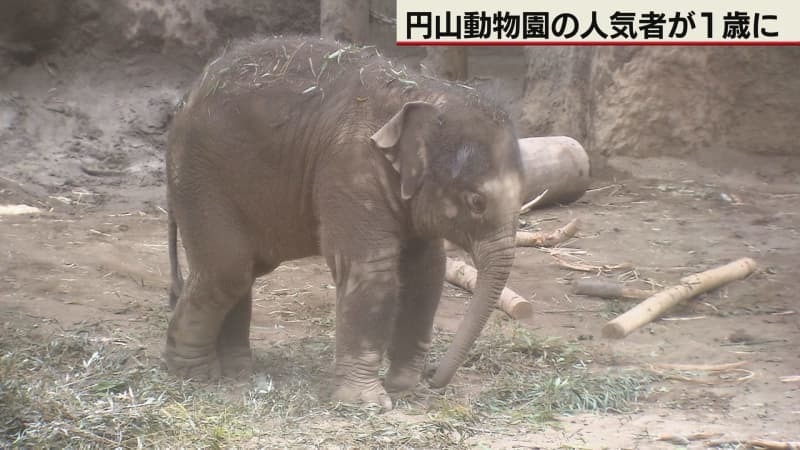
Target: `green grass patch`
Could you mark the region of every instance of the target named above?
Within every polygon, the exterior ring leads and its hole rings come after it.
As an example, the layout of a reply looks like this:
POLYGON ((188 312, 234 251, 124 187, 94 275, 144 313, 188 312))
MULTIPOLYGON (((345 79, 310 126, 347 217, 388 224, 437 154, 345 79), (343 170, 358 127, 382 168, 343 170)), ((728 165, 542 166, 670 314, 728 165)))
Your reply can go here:
MULTIPOLYGON (((247 383, 200 384, 181 381, 164 373, 159 359, 128 338, 80 333, 62 333, 45 336, 28 331, 5 329, 0 341, 0 447, 211 447, 424 447, 455 448, 465 446, 473 435, 483 438, 515 426, 538 427, 561 415, 585 411, 623 411, 645 391, 652 378, 643 374, 595 368, 590 355, 579 346, 556 339, 540 338, 512 322, 502 322, 489 325, 460 372, 459 382, 437 393, 424 389, 396 401, 396 410, 382 414, 375 409, 330 403, 333 345, 332 329, 326 328, 314 337, 256 346, 256 376, 247 383)), ((436 338, 431 357, 439 359, 452 336, 439 334, 436 338)))

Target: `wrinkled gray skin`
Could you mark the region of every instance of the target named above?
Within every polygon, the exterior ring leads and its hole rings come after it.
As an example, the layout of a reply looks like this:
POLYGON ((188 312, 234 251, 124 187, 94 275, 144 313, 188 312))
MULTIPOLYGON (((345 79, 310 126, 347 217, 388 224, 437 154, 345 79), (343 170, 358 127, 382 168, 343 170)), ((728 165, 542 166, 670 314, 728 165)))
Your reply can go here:
POLYGON ((442 289, 445 260, 442 240, 446 238, 470 251, 479 272, 474 298, 450 348, 429 383, 436 387, 447 385, 480 333, 506 281, 513 261, 521 182, 519 146, 507 115, 470 89, 401 72, 372 49, 339 49, 337 44, 315 39, 274 39, 238 45, 208 65, 177 111, 168 140, 167 165, 173 314, 169 321, 165 358, 170 371, 191 378, 234 376, 251 371, 250 343, 251 288, 255 278, 273 271, 282 261, 322 254, 331 270, 337 288, 334 400, 375 403, 388 410, 392 405, 389 394, 414 387, 420 379, 432 334, 433 320, 442 289), (184 287, 177 261, 176 232, 179 228, 191 271, 184 287), (377 375, 385 353, 391 363, 383 384, 377 375))

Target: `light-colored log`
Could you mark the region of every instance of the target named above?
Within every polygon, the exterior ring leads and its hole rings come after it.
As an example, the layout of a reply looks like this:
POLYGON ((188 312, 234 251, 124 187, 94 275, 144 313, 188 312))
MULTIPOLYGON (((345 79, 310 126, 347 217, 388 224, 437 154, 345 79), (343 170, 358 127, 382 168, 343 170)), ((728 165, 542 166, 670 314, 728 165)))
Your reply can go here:
POLYGON ((602 335, 607 338, 621 339, 633 331, 657 318, 676 304, 721 286, 735 280, 741 279, 752 273, 756 267, 755 261, 749 258, 742 258, 728 264, 707 271, 682 278, 679 285, 670 287, 646 299, 628 311, 606 324, 602 330, 602 335))
MULTIPOLYGON (((447 258, 446 271, 445 277, 446 281, 473 293, 477 279, 477 270, 470 265, 462 261, 450 258, 447 258)), ((522 319, 530 317, 533 311, 531 303, 508 288, 504 288, 498 300, 498 307, 514 319, 522 319)))
POLYGON ((578 219, 573 219, 566 225, 551 232, 537 232, 517 231, 516 236, 516 246, 551 247, 563 242, 575 235, 579 227, 579 223, 578 219))

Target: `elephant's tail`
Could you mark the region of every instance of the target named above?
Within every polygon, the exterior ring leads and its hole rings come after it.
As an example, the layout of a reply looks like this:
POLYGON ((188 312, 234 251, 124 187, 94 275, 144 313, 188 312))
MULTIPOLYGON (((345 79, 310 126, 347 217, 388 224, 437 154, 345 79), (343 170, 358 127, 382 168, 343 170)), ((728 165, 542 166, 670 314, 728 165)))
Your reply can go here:
POLYGON ((171 279, 171 283, 169 295, 169 306, 171 310, 174 310, 183 287, 184 282, 179 263, 177 243, 178 231, 177 224, 170 209, 167 213, 168 219, 168 244, 170 264, 171 279))

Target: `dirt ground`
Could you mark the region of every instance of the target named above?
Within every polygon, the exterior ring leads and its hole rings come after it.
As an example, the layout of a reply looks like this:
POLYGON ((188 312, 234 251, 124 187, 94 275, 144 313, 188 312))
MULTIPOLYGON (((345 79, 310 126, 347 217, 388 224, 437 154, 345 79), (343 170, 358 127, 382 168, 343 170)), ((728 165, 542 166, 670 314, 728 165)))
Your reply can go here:
MULTIPOLYGON (((661 434, 688 436, 704 432, 725 443, 757 438, 800 442, 800 383, 782 382, 781 377, 800 375, 800 311, 796 265, 800 259, 800 175, 782 170, 778 158, 754 157, 749 169, 719 171, 674 158, 616 158, 596 177, 588 194, 572 205, 529 212, 525 227, 550 230, 578 216, 583 224, 577 237, 554 250, 520 248, 508 286, 534 302, 535 315, 524 323, 536 336, 555 336, 584 347, 599 366, 648 368, 658 363, 717 364, 746 361, 740 370, 703 378, 705 383, 663 378, 627 412, 565 414, 535 430, 525 425, 499 433, 483 429, 464 444, 502 448, 673 448, 675 444, 654 441, 661 434), (683 305, 623 340, 610 342, 599 335, 603 323, 633 304, 572 295, 571 282, 581 277, 605 277, 647 289, 670 285, 683 276, 748 255, 760 265, 755 274, 683 305), (560 267, 555 257, 597 266, 627 263, 630 268, 586 273, 560 267)), ((157 54, 117 60, 88 53, 78 58, 53 58, 9 70, 0 89, 0 204, 28 204, 44 210, 38 215, 0 216, 0 332, 9 336, 22 329, 71 330, 90 328, 99 337, 121 332, 139 342, 156 361, 164 339, 168 270, 164 200, 163 143, 172 108, 197 69, 193 63, 157 54)), ((319 257, 287 263, 256 284, 252 339, 257 357, 276 345, 315 335, 331 317, 334 295, 327 267, 319 257)), ((437 328, 453 331, 464 311, 465 294, 448 287, 437 318, 437 328)), ((457 375, 454 388, 466 390, 481 380, 457 375)), ((269 375, 271 366, 264 361, 256 370, 269 375)), ((696 449, 706 446, 702 440, 682 445, 696 449)))

